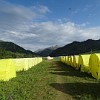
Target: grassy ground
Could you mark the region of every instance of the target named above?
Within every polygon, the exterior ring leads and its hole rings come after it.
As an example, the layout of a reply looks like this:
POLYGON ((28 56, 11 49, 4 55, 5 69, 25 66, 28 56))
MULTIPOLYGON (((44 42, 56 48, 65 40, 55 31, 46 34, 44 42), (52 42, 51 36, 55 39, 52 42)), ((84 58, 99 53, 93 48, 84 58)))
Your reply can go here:
POLYGON ((0 100, 52 100, 52 99, 54 96, 54 91, 53 91, 51 86, 49 84, 53 82, 54 82, 54 75, 51 75, 48 70, 49 65, 50 66, 48 62, 47 61, 43 61, 43 62, 36 66, 35 66, 27 71, 25 73, 24 71, 20 72, 17 73, 17 77, 13 79, 8 82, 0 82, 0 100))
POLYGON ((51 86, 55 88, 55 89, 64 93, 67 97, 66 96, 64 100, 100 100, 100 81, 95 79, 90 75, 89 75, 86 73, 82 73, 78 70, 76 70, 70 66, 64 64, 58 61, 55 62, 56 66, 54 70, 55 71, 51 73, 54 74, 57 76, 61 77, 63 79, 62 83, 61 80, 59 83, 59 81, 55 83, 52 83, 51 86))
POLYGON ((62 63, 56 59, 56 60, 47 61, 45 60, 41 63, 33 67, 27 71, 25 73, 24 71, 20 72, 17 73, 17 77, 7 82, 0 82, 0 100, 100 100, 100 81, 96 80, 86 73, 81 73, 80 71, 76 70, 70 66, 68 66, 62 63))

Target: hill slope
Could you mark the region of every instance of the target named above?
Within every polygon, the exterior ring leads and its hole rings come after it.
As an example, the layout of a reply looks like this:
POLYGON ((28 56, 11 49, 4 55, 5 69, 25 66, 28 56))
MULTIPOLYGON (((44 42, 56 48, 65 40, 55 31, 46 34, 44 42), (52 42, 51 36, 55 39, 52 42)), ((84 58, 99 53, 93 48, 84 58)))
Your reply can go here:
POLYGON ((12 42, 0 41, 0 58, 13 58, 26 57, 30 57, 37 56, 37 54, 29 50, 25 50, 25 49, 19 46, 12 42))
POLYGON ((48 57, 50 53, 51 53, 58 48, 57 44, 56 46, 51 46, 53 47, 46 48, 42 50, 37 50, 36 53, 40 55, 46 57, 47 55, 48 57))
POLYGON ((75 41, 71 43, 66 45, 63 47, 57 49, 53 51, 50 55, 51 56, 58 56, 69 55, 80 54, 88 52, 92 52, 90 51, 94 52, 95 51, 99 52, 100 50, 100 40, 96 40, 88 39, 88 40, 81 42, 75 41))

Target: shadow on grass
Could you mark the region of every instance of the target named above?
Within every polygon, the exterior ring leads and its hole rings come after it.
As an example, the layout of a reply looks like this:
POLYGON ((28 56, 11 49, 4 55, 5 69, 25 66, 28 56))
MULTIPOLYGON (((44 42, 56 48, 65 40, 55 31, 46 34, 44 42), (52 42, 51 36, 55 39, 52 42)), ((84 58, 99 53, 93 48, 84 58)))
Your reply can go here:
POLYGON ((51 86, 57 90, 61 91, 62 92, 70 95, 74 98, 78 100, 100 100, 100 83, 53 83, 49 85, 51 86), (62 89, 63 86, 64 89, 62 89))
POLYGON ((89 78, 95 79, 89 74, 84 72, 80 72, 80 70, 77 70, 71 66, 64 64, 63 63, 59 61, 55 61, 55 62, 54 66, 53 63, 51 67, 48 68, 52 71, 49 73, 54 74, 68 76, 74 76, 79 77, 82 78, 80 77, 86 78, 84 77, 89 78))
MULTIPOLYGON (((78 70, 76 70, 72 67, 64 64, 59 61, 55 61, 57 62, 53 62, 55 63, 53 64, 52 65, 49 69, 51 70, 50 72, 51 74, 60 75, 68 76, 72 76, 72 82, 68 81, 70 80, 66 80, 66 83, 53 83, 49 85, 59 91, 63 92, 63 93, 71 95, 74 99, 79 100, 100 100, 100 82, 95 79, 90 75, 86 73, 83 73, 78 70), (79 81, 73 81, 77 79, 75 78, 78 77, 80 78, 79 81), (88 81, 88 79, 93 79, 90 81, 88 81), (84 81, 84 79, 87 79, 87 81, 84 81), (76 77, 73 77, 74 76, 76 77)), ((65 78, 67 79, 67 77, 65 78)))

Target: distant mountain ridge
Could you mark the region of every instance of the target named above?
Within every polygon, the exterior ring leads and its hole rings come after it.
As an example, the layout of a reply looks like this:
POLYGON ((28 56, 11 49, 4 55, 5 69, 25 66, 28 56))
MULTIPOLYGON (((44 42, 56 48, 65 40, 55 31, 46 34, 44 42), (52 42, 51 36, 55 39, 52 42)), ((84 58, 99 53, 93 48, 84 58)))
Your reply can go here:
POLYGON ((50 55, 51 56, 61 56, 68 55, 72 55, 77 54, 75 55, 84 53, 89 52, 97 52, 95 51, 100 52, 100 38, 99 40, 95 40, 89 39, 88 40, 80 42, 76 41, 73 42, 64 46, 57 49, 53 51, 50 55))
POLYGON ((29 50, 26 50, 20 46, 12 42, 9 42, 0 40, 0 58, 10 58, 23 57, 30 57, 37 56, 37 54, 29 50))
POLYGON ((49 56, 51 52, 57 49, 58 48, 60 47, 57 45, 55 46, 49 47, 44 49, 40 49, 34 52, 44 57, 49 56))

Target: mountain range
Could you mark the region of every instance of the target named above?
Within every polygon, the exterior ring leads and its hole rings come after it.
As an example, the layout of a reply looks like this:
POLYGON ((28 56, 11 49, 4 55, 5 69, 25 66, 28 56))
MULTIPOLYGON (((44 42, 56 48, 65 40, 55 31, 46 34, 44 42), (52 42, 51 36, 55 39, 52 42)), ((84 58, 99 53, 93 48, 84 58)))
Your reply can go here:
POLYGON ((0 40, 0 58, 20 58, 40 56, 46 57, 47 56, 54 56, 52 57, 60 56, 71 55, 75 55, 87 53, 99 52, 100 54, 100 38, 99 40, 95 40, 89 39, 88 40, 80 42, 78 41, 74 41, 71 43, 64 45, 66 46, 60 47, 58 45, 50 47, 44 49, 40 49, 36 51, 33 52, 29 50, 27 50, 20 46, 12 42, 8 42, 0 40))
POLYGON ((75 41, 71 43, 57 49, 53 51, 50 55, 51 56, 55 56, 53 57, 58 56, 72 55, 74 55, 86 53, 99 52, 100 52, 100 38, 99 40, 95 40, 89 39, 88 40, 80 42, 79 41, 75 41))
POLYGON ((37 54, 29 50, 26 50, 22 47, 12 42, 9 42, 0 40, 0 58, 19 58, 26 57, 30 57, 39 56, 37 54))
POLYGON ((52 52, 58 48, 60 47, 57 45, 56 46, 52 46, 44 49, 40 49, 34 52, 41 56, 45 57, 50 55, 52 52))

